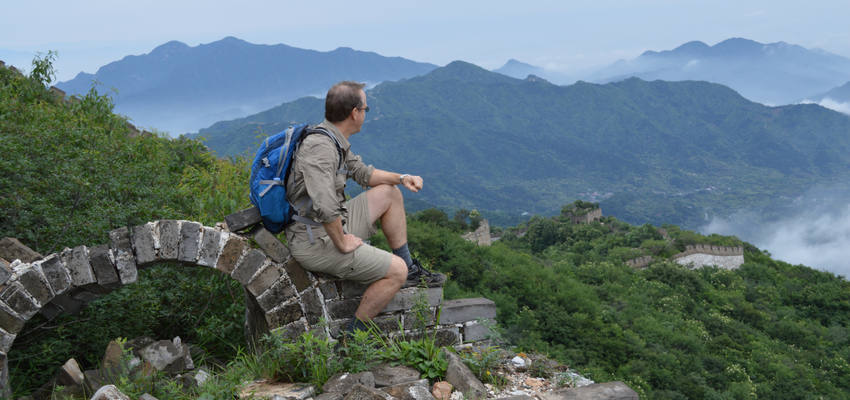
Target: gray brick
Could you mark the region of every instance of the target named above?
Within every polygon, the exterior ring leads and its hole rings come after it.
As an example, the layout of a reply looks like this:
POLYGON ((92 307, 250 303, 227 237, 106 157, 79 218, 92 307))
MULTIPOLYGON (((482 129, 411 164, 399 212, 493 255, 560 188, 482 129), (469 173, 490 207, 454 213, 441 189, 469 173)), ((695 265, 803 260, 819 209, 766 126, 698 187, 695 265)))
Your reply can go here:
POLYGON ((202 229, 202 225, 196 222, 182 221, 180 229, 180 240, 178 254, 178 260, 180 261, 193 263, 197 260, 199 249, 202 229))
POLYGON ((392 332, 398 332, 402 321, 402 316, 399 314, 392 315, 388 315, 378 316, 372 319, 373 321, 381 333, 388 334, 392 332))
POLYGON ((96 287, 96 285, 90 285, 85 288, 75 288, 70 295, 72 299, 80 301, 86 303, 93 301, 99 298, 101 294, 88 290, 96 287))
POLYGON ((496 307, 494 302, 485 298, 475 298, 471 299, 460 299, 443 302, 441 309, 439 324, 452 324, 478 320, 479 319, 495 319, 496 315, 496 307))
POLYGON ((266 320, 270 329, 274 329, 283 326, 299 319, 304 315, 300 304, 296 302, 291 304, 279 306, 266 313, 266 320))
POLYGON ((409 339, 417 340, 427 336, 434 336, 436 344, 442 347, 452 346, 461 343, 461 339, 459 329, 453 326, 435 330, 430 330, 423 332, 414 332, 406 335, 409 339))
POLYGON ((54 295, 47 281, 39 267, 37 265, 33 265, 24 269, 20 272, 19 281, 26 291, 31 296, 41 305, 47 304, 54 296, 54 295))
POLYGON ((225 217, 225 222, 229 230, 233 232, 239 231, 259 223, 262 221, 258 207, 252 207, 247 209, 236 212, 225 217))
POLYGON ((72 297, 72 292, 67 292, 57 296, 53 299, 51 303, 60 307, 65 313, 73 315, 78 314, 86 304, 84 301, 79 300, 72 297))
POLYGON ((284 262, 290 255, 289 251, 279 239, 273 234, 261 226, 252 231, 252 237, 258 245, 270 258, 276 262, 284 262))
POLYGON ((306 327, 303 323, 299 321, 295 321, 279 327, 273 327, 270 332, 275 335, 279 335, 290 340, 294 340, 300 335, 306 331, 306 327))
POLYGON ((104 288, 113 289, 119 287, 121 283, 115 264, 113 262, 108 246, 104 244, 91 248, 89 254, 90 263, 98 284, 104 288))
POLYGON ((348 318, 352 318, 361 301, 358 299, 346 299, 344 300, 340 300, 332 301, 327 304, 327 309, 330 316, 333 320, 348 318))
POLYGON ((340 282, 341 289, 343 298, 353 298, 362 296, 362 295, 369 286, 365 284, 359 283, 352 281, 344 280, 340 282))
POLYGON ((51 302, 46 304, 41 308, 39 312, 48 320, 52 320, 63 313, 63 309, 57 305, 51 302))
POLYGON ((254 296, 258 296, 268 290, 283 274, 283 267, 277 263, 270 263, 255 274, 255 276, 251 279, 246 287, 254 296))
POLYGON ((413 308, 423 295, 424 295, 429 307, 439 305, 442 298, 442 287, 424 289, 414 287, 400 290, 393 298, 387 306, 382 312, 392 312, 402 310, 407 310, 413 308))
POLYGON ((132 254, 126 251, 118 249, 112 249, 112 254, 121 283, 125 285, 136 282, 138 275, 138 271, 135 259, 132 254))
POLYGON ((247 285, 247 284, 256 272, 260 269, 267 259, 264 253, 257 249, 252 249, 241 259, 232 273, 231 276, 243 285, 247 285))
POLYGON ((14 312, 25 320, 28 320, 39 311, 40 305, 35 302, 26 292, 22 285, 17 282, 7 285, 0 293, 0 299, 14 312))
POLYGON ((489 339, 492 334, 487 324, 491 324, 495 325, 495 321, 488 320, 484 323, 472 322, 465 323, 462 330, 464 343, 476 342, 489 339))
POLYGON ((319 292, 317 288, 310 288, 301 293, 301 302, 303 306, 308 324, 313 325, 317 324, 322 318, 327 319, 319 292))
POLYGON ((132 233, 132 239, 131 239, 135 253, 137 265, 141 265, 156 261, 156 252, 154 238, 154 227, 152 223, 147 223, 142 225, 134 226, 131 231, 132 233))
POLYGON ((288 262, 285 264, 285 268, 289 277, 299 292, 305 289, 311 285, 311 280, 308 272, 301 267, 294 258, 290 258, 288 262))
POLYGON ((12 345, 16 337, 16 334, 8 332, 0 328, 0 353, 7 354, 11 348, 12 345))
POLYGON ((336 281, 330 280, 320 280, 319 288, 321 291, 325 301, 333 300, 339 298, 338 289, 337 291, 336 281))
POLYGON ((126 227, 122 227, 116 229, 109 232, 110 244, 111 249, 120 249, 132 253, 132 245, 131 245, 129 229, 126 227))
POLYGON ((243 238, 235 234, 231 234, 224 245, 215 268, 227 274, 232 273, 239 259, 247 246, 247 241, 243 238))
POLYGON ((65 249, 61 254, 61 260, 68 270, 71 276, 73 286, 81 286, 91 284, 96 282, 95 276, 89 262, 87 247, 81 245, 71 249, 65 249))
POLYGON ((422 328, 424 323, 425 327, 433 326, 435 323, 436 308, 429 308, 424 313, 424 315, 418 315, 413 310, 409 310, 404 313, 404 329, 407 330, 418 329, 422 328))
POLYGON ((11 271, 10 264, 5 260, 0 257, 0 285, 1 285, 8 281, 12 274, 12 269, 11 271))
POLYGON ((159 234, 159 239, 160 243, 159 254, 160 259, 165 260, 176 260, 178 256, 178 250, 180 235, 180 223, 175 220, 161 220, 157 222, 157 230, 159 234))
POLYGON ((199 265, 211 267, 215 266, 221 247, 220 243, 221 239, 221 232, 209 227, 204 227, 199 253, 199 257, 197 263, 199 265))
POLYGON ((7 332, 16 334, 22 329, 26 321, 26 320, 22 318, 5 304, 0 301, 0 328, 7 332))
POLYGON ((295 288, 293 286, 286 276, 281 276, 281 278, 269 289, 256 298, 257 302, 264 311, 269 311, 280 305, 285 303, 292 299, 296 294, 295 288))
POLYGON ((70 273, 62 262, 60 256, 56 254, 51 254, 39 263, 41 268, 55 296, 61 294, 71 288, 72 281, 70 273))
POLYGON ((42 255, 20 242, 18 239, 10 237, 5 237, 0 240, 0 256, 10 261, 18 259, 25 263, 32 263, 42 258, 42 255))

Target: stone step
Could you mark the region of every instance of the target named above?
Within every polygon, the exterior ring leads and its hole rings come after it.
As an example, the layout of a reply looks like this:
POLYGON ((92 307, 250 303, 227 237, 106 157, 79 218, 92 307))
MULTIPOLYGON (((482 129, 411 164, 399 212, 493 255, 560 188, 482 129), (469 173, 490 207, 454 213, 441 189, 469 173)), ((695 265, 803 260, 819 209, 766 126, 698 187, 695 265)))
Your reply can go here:
POLYGON ((483 319, 495 319, 496 315, 496 307, 494 301, 484 298, 471 298, 469 299, 461 299, 446 301, 442 302, 439 323, 440 325, 461 323, 483 319))

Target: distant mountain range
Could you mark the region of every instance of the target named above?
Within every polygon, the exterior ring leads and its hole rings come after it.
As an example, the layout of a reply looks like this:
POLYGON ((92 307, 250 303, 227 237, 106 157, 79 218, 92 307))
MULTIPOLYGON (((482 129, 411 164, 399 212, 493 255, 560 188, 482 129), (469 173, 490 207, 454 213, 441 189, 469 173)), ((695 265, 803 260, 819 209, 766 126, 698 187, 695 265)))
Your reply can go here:
POLYGON ((825 92, 850 80, 850 59, 824 51, 807 49, 800 46, 781 42, 765 44, 743 38, 732 38, 711 46, 699 41, 688 42, 672 50, 660 51, 647 51, 635 59, 623 60, 585 75, 571 78, 527 64, 510 62, 497 71, 520 79, 531 73, 557 83, 571 83, 577 79, 600 83, 619 81, 631 77, 636 77, 646 80, 664 80, 669 81, 700 80, 723 84, 732 88, 748 99, 767 104, 792 104, 825 92))
MULTIPOLYGON (((371 111, 361 133, 351 138, 355 151, 380 168, 423 175, 426 189, 412 197, 437 206, 474 208, 514 217, 526 212, 551 215, 576 198, 601 202, 604 212, 632 222, 674 223, 696 228, 710 215, 727 215, 740 208, 767 207, 798 194, 816 183, 846 182, 850 174, 850 117, 813 104, 769 107, 748 100, 725 86, 704 82, 649 82, 634 78, 607 84, 578 83, 570 86, 558 86, 539 79, 518 80, 463 62, 454 62, 423 76, 379 85, 368 91, 371 111)), ((252 153, 263 136, 277 132, 294 122, 320 122, 324 105, 320 99, 307 97, 240 119, 216 123, 198 133, 219 156, 252 153)))
POLYGON ((396 80, 426 73, 437 67, 431 64, 416 62, 398 57, 385 57, 375 53, 342 48, 327 52, 301 49, 282 44, 272 45, 253 44, 233 37, 227 37, 218 41, 193 47, 177 41, 165 43, 147 54, 125 57, 121 60, 103 66, 94 74, 80 73, 74 79, 55 85, 70 94, 85 94, 96 81, 99 93, 111 94, 116 105, 116 112, 127 115, 139 126, 155 128, 177 134, 195 131, 214 122, 246 115, 308 95, 323 95, 329 86, 338 81, 348 79, 375 84, 387 80, 396 80))
POLYGON ((826 92, 820 95, 810 97, 810 100, 821 101, 828 99, 837 102, 846 103, 850 103, 850 80, 848 82, 840 86, 826 92))

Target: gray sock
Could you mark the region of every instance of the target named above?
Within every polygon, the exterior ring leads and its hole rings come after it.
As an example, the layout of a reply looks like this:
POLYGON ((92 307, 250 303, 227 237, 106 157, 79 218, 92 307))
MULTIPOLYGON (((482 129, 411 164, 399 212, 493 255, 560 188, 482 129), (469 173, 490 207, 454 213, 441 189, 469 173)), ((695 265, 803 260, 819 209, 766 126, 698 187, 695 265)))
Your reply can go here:
POLYGON ((405 244, 398 248, 392 250, 392 253, 402 258, 405 262, 409 268, 413 263, 408 247, 407 242, 405 244))

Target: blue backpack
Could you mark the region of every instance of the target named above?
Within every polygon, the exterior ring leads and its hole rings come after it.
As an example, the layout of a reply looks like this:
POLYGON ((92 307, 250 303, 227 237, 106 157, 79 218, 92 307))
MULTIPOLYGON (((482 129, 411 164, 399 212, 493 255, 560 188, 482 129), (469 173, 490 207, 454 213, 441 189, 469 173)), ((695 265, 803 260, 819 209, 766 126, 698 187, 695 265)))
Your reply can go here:
POLYGON ((324 129, 311 127, 306 124, 299 124, 290 127, 284 131, 269 137, 263 142, 257 152, 251 168, 251 174, 249 182, 250 200, 260 211, 264 227, 272 233, 279 233, 292 222, 295 211, 287 199, 286 188, 286 183, 293 158, 300 144, 306 136, 315 133, 321 133, 330 137, 336 145, 342 164, 343 160, 342 149, 333 134, 324 129))

